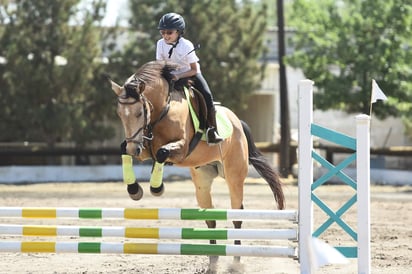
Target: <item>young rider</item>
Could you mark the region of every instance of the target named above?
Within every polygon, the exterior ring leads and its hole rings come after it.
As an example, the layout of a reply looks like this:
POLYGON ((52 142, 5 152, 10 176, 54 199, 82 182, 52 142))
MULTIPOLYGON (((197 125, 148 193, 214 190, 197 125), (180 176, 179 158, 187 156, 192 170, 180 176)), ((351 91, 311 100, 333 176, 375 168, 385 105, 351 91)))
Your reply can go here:
POLYGON ((201 92, 205 99, 208 110, 208 119, 207 142, 210 144, 218 144, 223 140, 219 135, 216 128, 216 113, 213 101, 213 96, 207 83, 200 70, 199 59, 195 53, 195 49, 191 41, 183 38, 185 27, 185 22, 182 16, 176 13, 167 13, 159 20, 158 28, 162 37, 161 39, 157 41, 156 56, 156 60, 169 60, 178 64, 178 68, 173 72, 173 80, 176 81, 183 78, 191 78, 194 82, 194 87, 201 92))

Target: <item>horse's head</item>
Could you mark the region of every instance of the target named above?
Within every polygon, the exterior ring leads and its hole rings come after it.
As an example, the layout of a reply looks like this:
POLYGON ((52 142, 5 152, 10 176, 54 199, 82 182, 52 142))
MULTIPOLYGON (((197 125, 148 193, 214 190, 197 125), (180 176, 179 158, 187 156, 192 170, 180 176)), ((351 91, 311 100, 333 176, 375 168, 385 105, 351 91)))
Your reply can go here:
POLYGON ((126 151, 129 155, 138 156, 142 153, 145 144, 145 140, 150 140, 152 137, 152 130, 156 123, 168 114, 170 98, 170 82, 172 78, 171 72, 176 68, 176 64, 170 64, 159 61, 154 61, 145 64, 121 86, 110 80, 113 90, 118 98, 118 105, 117 112, 122 122, 125 131, 126 143, 127 141, 126 151), (151 116, 153 120, 151 125, 150 121, 151 116))
POLYGON ((131 76, 122 87, 110 80, 112 87, 112 89, 118 97, 117 113, 121 120, 125 131, 125 140, 127 144, 126 149, 127 154, 134 156, 139 156, 144 148, 145 138, 149 138, 144 134, 150 122, 150 115, 152 107, 150 101, 147 100, 143 93, 145 87, 145 83, 134 76, 131 76))

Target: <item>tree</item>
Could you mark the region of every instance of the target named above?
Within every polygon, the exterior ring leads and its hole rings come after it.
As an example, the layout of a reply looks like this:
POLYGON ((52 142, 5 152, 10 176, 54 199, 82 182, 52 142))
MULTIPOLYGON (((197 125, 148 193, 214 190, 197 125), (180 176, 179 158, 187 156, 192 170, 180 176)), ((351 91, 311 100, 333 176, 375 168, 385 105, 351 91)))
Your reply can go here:
MULTIPOLYGON (((163 14, 173 11, 181 14, 185 18, 187 27, 185 36, 195 44, 200 44, 200 48, 197 53, 201 61, 201 69, 210 86, 216 100, 233 109, 238 110, 246 108, 248 95, 258 88, 263 72, 263 64, 259 62, 259 58, 264 54, 265 50, 263 41, 266 28, 266 5, 262 4, 256 9, 251 1, 237 1, 233 0, 227 1, 216 0, 212 1, 140 0, 130 0, 130 10, 132 14, 130 18, 131 29, 135 32, 131 34, 132 42, 125 48, 122 63, 111 64, 111 69, 124 74, 116 77, 124 80, 133 73, 136 67, 148 61, 155 59, 155 44, 160 37, 157 27, 159 20, 163 14)), ((114 57, 121 56, 122 52, 118 52, 114 57)))
POLYGON ((92 141, 105 139, 113 133, 102 122, 107 116, 108 110, 113 104, 109 93, 101 91, 101 81, 97 77, 103 69, 101 63, 97 62, 101 52, 100 42, 102 33, 99 24, 104 13, 105 5, 103 0, 89 1, 87 6, 79 0, 61 0, 57 1, 39 0, 18 0, 3 6, 0 16, 2 28, 0 35, 0 56, 6 57, 7 63, 0 65, 0 110, 2 121, 0 128, 0 141, 16 141, 45 142, 51 146, 60 141, 75 141, 79 146, 92 141))
POLYGON ((388 116, 402 117, 407 121, 412 122, 412 71, 411 67, 412 53, 412 3, 408 0, 353 0, 349 1, 323 0, 295 0, 288 16, 289 20, 288 25, 296 30, 293 42, 296 51, 288 60, 289 64, 302 69, 306 77, 314 81, 318 90, 315 96, 314 105, 320 109, 339 109, 350 113, 357 112, 369 114, 371 90, 371 80, 375 79, 388 97, 388 102, 373 108, 373 113, 379 118, 384 118, 388 116))

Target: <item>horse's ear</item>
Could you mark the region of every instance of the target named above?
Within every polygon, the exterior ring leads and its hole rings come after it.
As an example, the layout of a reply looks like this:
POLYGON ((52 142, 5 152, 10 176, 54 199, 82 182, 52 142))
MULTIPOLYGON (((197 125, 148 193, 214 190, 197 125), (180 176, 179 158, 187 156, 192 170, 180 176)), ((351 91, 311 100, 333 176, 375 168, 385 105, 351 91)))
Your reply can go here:
POLYGON ((117 96, 120 96, 122 94, 122 90, 121 86, 120 86, 116 83, 114 81, 110 80, 112 90, 114 91, 117 96))

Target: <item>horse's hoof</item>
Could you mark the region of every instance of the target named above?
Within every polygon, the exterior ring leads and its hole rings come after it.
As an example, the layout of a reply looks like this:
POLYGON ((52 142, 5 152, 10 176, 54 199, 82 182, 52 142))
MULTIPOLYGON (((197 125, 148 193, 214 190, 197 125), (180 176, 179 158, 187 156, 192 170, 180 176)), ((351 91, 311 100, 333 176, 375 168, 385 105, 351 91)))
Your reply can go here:
POLYGON ((230 265, 229 266, 227 270, 228 273, 238 274, 245 273, 245 268, 244 264, 239 261, 241 260, 238 260, 234 259, 232 264, 230 265))
POLYGON ((129 197, 133 200, 140 200, 143 196, 143 190, 141 186, 136 182, 135 183, 127 185, 127 190, 129 194, 129 197))
POLYGON ((218 258, 220 257, 216 256, 209 256, 209 265, 206 273, 209 274, 217 274, 218 266, 218 258))
POLYGON ((160 187, 155 188, 151 186, 150 187, 151 194, 154 196, 161 196, 164 192, 164 185, 163 182, 160 186, 160 187))

